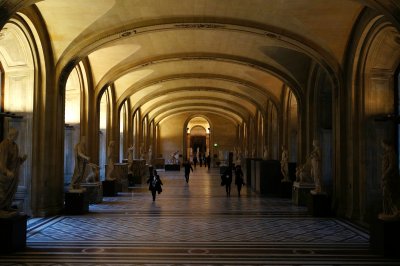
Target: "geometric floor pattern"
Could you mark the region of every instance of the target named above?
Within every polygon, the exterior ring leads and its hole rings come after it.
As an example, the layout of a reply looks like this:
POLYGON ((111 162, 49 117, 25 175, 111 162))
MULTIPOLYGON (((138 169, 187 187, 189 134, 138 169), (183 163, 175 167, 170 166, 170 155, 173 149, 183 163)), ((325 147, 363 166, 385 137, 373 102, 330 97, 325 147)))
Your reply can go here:
POLYGON ((344 220, 330 217, 320 218, 309 216, 306 208, 293 205, 290 199, 262 197, 244 187, 240 198, 232 185, 231 197, 226 197, 224 187, 220 187, 218 169, 197 168, 191 175, 189 185, 184 181, 183 172, 159 172, 164 185, 163 190, 154 203, 146 185, 137 185, 128 193, 121 193, 116 197, 105 197, 102 203, 90 205, 90 213, 83 215, 66 215, 28 220, 27 247, 24 251, 0 255, 0 265, 400 265, 400 261, 382 257, 369 250, 369 236, 366 231, 344 220))

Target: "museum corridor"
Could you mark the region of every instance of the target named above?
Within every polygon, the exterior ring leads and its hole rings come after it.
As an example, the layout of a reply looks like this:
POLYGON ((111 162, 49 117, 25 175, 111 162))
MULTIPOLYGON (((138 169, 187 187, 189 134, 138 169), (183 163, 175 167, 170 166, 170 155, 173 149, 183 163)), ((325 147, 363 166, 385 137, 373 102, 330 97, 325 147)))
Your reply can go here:
POLYGON ((294 206, 289 199, 259 197, 244 186, 241 198, 237 196, 236 188, 232 186, 231 197, 226 197, 224 187, 220 187, 220 179, 218 169, 210 169, 197 167, 191 175, 188 185, 184 180, 183 171, 159 172, 164 185, 164 190, 153 203, 150 193, 145 185, 136 185, 130 193, 121 193, 116 197, 105 198, 103 203, 90 206, 90 214, 83 215, 37 218, 28 220, 27 247, 25 251, 12 254, 0 255, 0 265, 399 265, 397 261, 382 258, 369 252, 369 235, 363 230, 343 220, 332 218, 317 218, 309 216, 305 207, 294 206))

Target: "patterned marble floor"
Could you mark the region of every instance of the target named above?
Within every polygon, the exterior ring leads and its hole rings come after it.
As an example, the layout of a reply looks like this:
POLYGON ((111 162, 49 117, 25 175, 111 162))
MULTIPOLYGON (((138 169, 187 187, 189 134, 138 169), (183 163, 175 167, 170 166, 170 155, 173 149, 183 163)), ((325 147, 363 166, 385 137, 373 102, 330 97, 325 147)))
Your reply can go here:
POLYGON ((374 254, 369 249, 369 235, 362 229, 344 220, 333 218, 318 218, 309 216, 305 207, 295 206, 287 199, 261 197, 250 191, 245 187, 242 191, 242 196, 238 197, 234 185, 230 197, 226 197, 224 188, 219 185, 220 180, 218 169, 197 168, 191 175, 188 185, 184 180, 183 172, 159 172, 164 185, 162 192, 153 203, 150 193, 145 185, 137 185, 128 193, 121 193, 116 197, 108 197, 100 204, 90 205, 90 211, 87 215, 60 216, 28 220, 27 249, 21 252, 0 255, 0 265, 400 265, 400 261, 387 259, 374 254))

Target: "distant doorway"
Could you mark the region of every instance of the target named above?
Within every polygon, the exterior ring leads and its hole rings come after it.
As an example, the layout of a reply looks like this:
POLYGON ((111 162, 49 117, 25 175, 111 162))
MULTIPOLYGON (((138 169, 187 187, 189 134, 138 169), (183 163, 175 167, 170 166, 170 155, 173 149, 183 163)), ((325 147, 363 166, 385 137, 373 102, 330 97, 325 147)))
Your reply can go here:
POLYGON ((185 146, 186 153, 184 158, 189 159, 187 160, 193 161, 193 157, 197 157, 198 161, 199 161, 209 155, 210 151, 210 125, 208 121, 203 117, 192 117, 188 122, 186 129, 186 148, 185 146))
POLYGON ((198 150, 200 154, 204 154, 205 153, 207 149, 206 148, 206 137, 205 135, 203 136, 191 136, 190 142, 191 144, 192 151, 197 152, 198 150))

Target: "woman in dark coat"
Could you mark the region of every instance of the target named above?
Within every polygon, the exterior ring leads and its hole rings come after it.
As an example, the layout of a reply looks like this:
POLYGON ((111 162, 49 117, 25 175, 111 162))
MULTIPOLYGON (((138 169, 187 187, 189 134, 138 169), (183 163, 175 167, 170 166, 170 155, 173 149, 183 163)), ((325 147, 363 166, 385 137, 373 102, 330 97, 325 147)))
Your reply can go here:
POLYGON ((235 169, 235 185, 237 186, 238 196, 239 197, 240 197, 240 193, 241 191, 242 185, 245 185, 243 176, 243 172, 240 165, 237 165, 235 169))
POLYGON ((162 187, 161 187, 163 184, 161 180, 159 175, 158 175, 156 170, 154 169, 152 174, 147 181, 147 182, 149 185, 149 190, 151 191, 153 200, 155 202, 157 191, 159 195, 162 191, 162 187))

